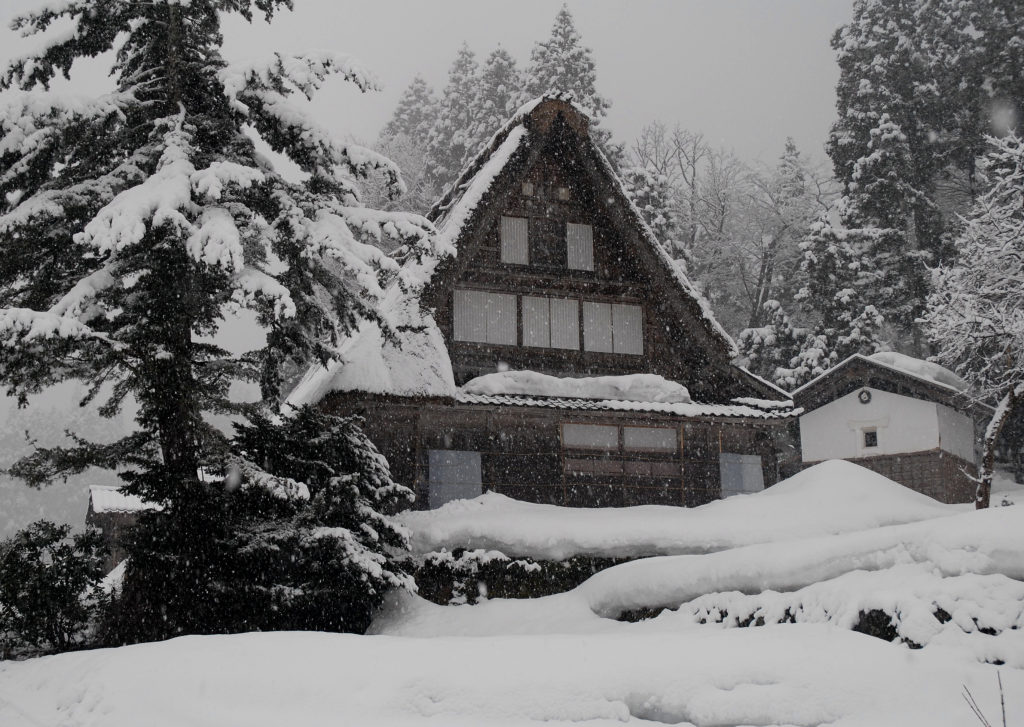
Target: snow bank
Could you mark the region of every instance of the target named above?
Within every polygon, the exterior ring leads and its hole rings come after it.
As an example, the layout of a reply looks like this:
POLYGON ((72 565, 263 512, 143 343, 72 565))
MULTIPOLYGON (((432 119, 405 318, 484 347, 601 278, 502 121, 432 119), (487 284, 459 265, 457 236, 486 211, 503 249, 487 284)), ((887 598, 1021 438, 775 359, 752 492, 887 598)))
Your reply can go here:
MULTIPOLYGON (((674 633, 636 627, 631 633, 583 639, 513 638, 423 640, 308 633, 276 633, 181 638, 165 642, 0 664, 0 723, 13 727, 44 725, 124 727, 217 727, 243 724, 249 727, 359 725, 475 727, 483 726, 664 724, 693 725, 801 725, 840 724, 844 727, 963 727, 974 719, 961 697, 962 686, 968 687, 991 718, 999 719, 995 669, 927 651, 914 652, 865 636, 814 624, 746 630, 707 629, 674 633)), ((1024 711, 1024 672, 1003 668, 1002 677, 1010 716, 1024 711)))
POLYGON ((462 387, 464 393, 487 395, 533 395, 569 398, 676 403, 691 403, 689 392, 685 386, 656 374, 638 374, 592 377, 556 377, 532 371, 510 371, 484 375, 471 380, 462 387))
POLYGON ((960 391, 966 391, 969 387, 966 381, 951 371, 935 363, 918 359, 896 352, 879 352, 868 356, 869 359, 888 367, 927 381, 960 391))
POLYGON ((412 596, 392 602, 375 624, 376 632, 407 636, 484 635, 519 633, 586 633, 604 631, 622 612, 676 607, 707 594, 736 592, 756 595, 768 591, 793 591, 856 571, 880 571, 908 564, 920 564, 946 579, 967 574, 1000 575, 1024 581, 1024 507, 1005 507, 978 511, 970 510, 954 516, 837 535, 766 543, 705 554, 656 557, 633 561, 601 571, 572 591, 543 598, 523 600, 494 600, 471 606, 435 606, 412 596))
POLYGON ((762 492, 750 495, 740 495, 691 509, 666 506, 590 509, 568 508, 522 502, 492 492, 470 500, 453 501, 434 511, 405 512, 398 517, 412 532, 412 548, 421 553, 459 547, 500 551, 510 556, 560 560, 573 556, 630 557, 710 552, 752 544, 848 532, 951 515, 969 507, 944 505, 857 465, 835 459, 815 466, 762 492))
POLYGON ((860 623, 863 614, 875 611, 885 615, 897 637, 919 646, 949 649, 971 654, 976 661, 1024 667, 1024 582, 1001 575, 966 574, 944 577, 930 565, 910 564, 879 571, 855 571, 788 593, 772 591, 748 595, 734 591, 706 595, 682 605, 677 612, 663 614, 672 623, 680 621, 691 624, 720 623, 733 627, 751 624, 806 623, 828 623, 851 630, 860 623))

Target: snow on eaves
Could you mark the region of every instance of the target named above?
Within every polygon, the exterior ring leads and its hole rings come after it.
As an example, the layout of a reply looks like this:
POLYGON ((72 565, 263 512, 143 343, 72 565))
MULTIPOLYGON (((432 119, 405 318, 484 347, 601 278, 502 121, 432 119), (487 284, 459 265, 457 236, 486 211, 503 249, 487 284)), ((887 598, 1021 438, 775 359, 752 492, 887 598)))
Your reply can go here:
POLYGON ((685 386, 655 374, 636 374, 590 377, 558 377, 532 371, 509 371, 483 375, 469 381, 461 387, 461 393, 481 395, 528 395, 551 397, 674 403, 692 403, 689 393, 685 386))
POLYGON ((718 404, 682 403, 564 398, 533 396, 471 394, 460 391, 455 398, 457 402, 467 404, 536 407, 583 411, 613 410, 658 413, 690 418, 723 417, 765 419, 782 419, 798 416, 803 413, 803 409, 767 410, 753 406, 740 404, 728 405, 718 404))
POLYGON ((874 366, 912 377, 928 384, 940 387, 956 394, 967 394, 970 385, 951 371, 937 364, 894 352, 880 352, 867 356, 859 353, 852 355, 803 385, 792 392, 794 396, 816 385, 834 372, 858 360, 866 362, 874 366))
POLYGON ((457 252, 456 244, 466 224, 477 209, 484 196, 490 189, 513 155, 528 137, 528 130, 520 124, 510 130, 504 140, 489 156, 487 160, 468 181, 459 180, 456 184, 456 189, 464 186, 464 191, 444 212, 437 222, 438 230, 438 248, 449 251, 453 257, 457 252))
POLYGON ((159 505, 148 502, 137 496, 121 492, 119 487, 113 486, 89 486, 91 511, 96 514, 117 513, 135 513, 162 509, 159 505))

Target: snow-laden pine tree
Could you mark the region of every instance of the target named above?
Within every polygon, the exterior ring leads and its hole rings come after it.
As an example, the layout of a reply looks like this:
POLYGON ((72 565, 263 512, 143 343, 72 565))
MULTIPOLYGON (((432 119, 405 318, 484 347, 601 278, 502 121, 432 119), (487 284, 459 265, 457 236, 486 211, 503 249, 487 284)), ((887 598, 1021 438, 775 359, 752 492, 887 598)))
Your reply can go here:
POLYGON ((407 136, 419 144, 425 145, 426 137, 435 121, 437 110, 437 101, 433 90, 420 75, 416 75, 413 80, 403 92, 391 118, 381 131, 381 135, 386 137, 407 136))
POLYGON ((1024 143, 1018 136, 991 138, 992 149, 981 164, 992 186, 976 203, 956 244, 958 255, 955 263, 938 269, 925 320, 929 337, 936 345, 938 359, 969 381, 981 399, 1000 402, 985 434, 983 467, 977 491, 976 504, 980 509, 989 506, 996 444, 1001 429, 1024 399, 1024 143))
MULTIPOLYGON (((375 317, 383 282, 399 265, 370 243, 388 235, 408 243, 410 254, 426 251, 428 224, 420 217, 369 210, 360 203, 358 179, 381 173, 396 192, 402 187, 397 169, 379 154, 334 139, 288 97, 312 95, 330 75, 337 75, 365 91, 375 87, 372 78, 351 58, 330 52, 271 56, 263 63, 229 66, 221 56, 221 13, 262 11, 268 19, 289 0, 201 0, 143 3, 126 0, 59 0, 14 22, 23 33, 40 35, 41 50, 11 63, 0 84, 13 92, 0 117, 0 378, 12 393, 21 397, 67 378, 88 381, 105 412, 115 412, 129 396, 139 403, 138 432, 111 445, 90 444, 39 452, 25 466, 39 480, 96 466, 126 469, 127 490, 163 506, 138 536, 162 572, 162 588, 146 600, 157 635, 207 629, 200 619, 217 604, 212 581, 216 540, 227 536, 220 516, 224 493, 211 469, 225 450, 224 438, 204 420, 205 413, 238 411, 227 390, 237 378, 259 378, 266 400, 276 402, 284 363, 330 357, 334 343, 362 317, 375 317), (113 92, 95 99, 59 95, 47 89, 56 74, 69 74, 76 59, 112 52, 113 92), (231 357, 210 339, 233 312, 252 310, 267 332, 267 347, 241 358, 231 357), (254 134, 299 165, 307 178, 301 185, 287 181, 255 147, 254 134), (59 20, 61 33, 46 32, 59 20)), ((141 579, 139 568, 129 567, 125 590, 141 579)))
MULTIPOLYGON (((389 589, 413 588, 410 559, 401 555, 408 550, 408 532, 385 514, 407 506, 414 499, 411 491, 392 480, 386 460, 366 437, 357 417, 339 417, 306 407, 279 421, 254 414, 250 425, 241 425, 233 443, 228 487, 237 488, 225 502, 223 517, 231 524, 224 538, 214 544, 222 554, 215 563, 217 607, 208 625, 215 631, 272 630, 364 631, 389 589)), ((136 611, 140 588, 123 594, 117 607, 126 612, 136 611)), ((142 567, 144 578, 159 573, 160 568, 142 567)), ((162 583, 149 582, 147 587, 162 590, 162 583)), ((159 635, 160 623, 150 625, 159 635)))
POLYGON ((741 332, 737 340, 740 357, 745 361, 744 365, 752 372, 785 388, 792 388, 792 369, 799 364, 801 354, 809 334, 808 330, 794 326, 780 302, 776 300, 768 300, 763 305, 764 326, 748 327, 741 332))
POLYGON ((436 119, 427 136, 425 177, 435 192, 435 197, 440 196, 441 191, 458 176, 468 155, 475 153, 476 149, 471 148, 470 130, 477 116, 478 110, 475 106, 479 81, 479 69, 474 52, 464 43, 459 50, 449 70, 447 82, 439 102, 436 119))
POLYGON ((427 212, 438 196, 436 188, 427 178, 427 138, 438 117, 438 103, 433 90, 418 74, 403 93, 391 118, 382 130, 375 145, 375 149, 397 164, 402 171, 405 193, 396 199, 391 195, 385 180, 373 180, 368 186, 368 199, 371 203, 384 209, 400 209, 422 214, 427 212))
POLYGON ((886 348, 883 331, 884 319, 871 299, 872 286, 877 276, 869 251, 879 232, 876 228, 862 228, 854 225, 844 198, 840 198, 828 213, 824 214, 813 224, 807 237, 801 244, 802 258, 800 274, 803 283, 795 298, 803 306, 806 320, 813 321, 797 355, 788 366, 777 370, 774 381, 790 391, 855 353, 870 354, 886 348))
MULTIPOLYGON (((531 59, 525 75, 527 97, 536 98, 548 92, 567 93, 572 95, 574 102, 589 113, 595 123, 591 132, 602 146, 607 148, 611 133, 598 125, 607 114, 611 103, 596 90, 596 68, 591 49, 583 45, 582 37, 576 28, 573 16, 564 4, 556 16, 548 39, 536 43, 531 52, 531 59)), ((613 162, 621 150, 612 149, 613 162)))
POLYGON ((935 184, 943 163, 943 89, 931 78, 942 61, 931 51, 935 48, 921 41, 926 3, 915 0, 857 0, 852 21, 835 33, 832 43, 841 70, 837 89, 839 117, 833 126, 827 146, 838 179, 843 183, 849 209, 864 224, 884 232, 871 240, 869 252, 880 272, 873 285, 872 299, 888 320, 906 335, 916 336, 916 320, 921 314, 927 292, 926 262, 941 258, 943 224, 935 199, 935 184))
POLYGON ((502 127, 525 100, 522 77, 516 65, 515 59, 503 47, 497 47, 486 59, 480 72, 476 90, 477 95, 474 102, 475 114, 467 130, 468 140, 468 155, 476 154, 481 146, 502 127))
POLYGON ((640 212, 643 218, 665 250, 686 269, 692 262, 691 253, 686 244, 686 238, 681 227, 678 213, 679 203, 678 196, 665 175, 638 166, 626 169, 622 176, 627 195, 640 212))

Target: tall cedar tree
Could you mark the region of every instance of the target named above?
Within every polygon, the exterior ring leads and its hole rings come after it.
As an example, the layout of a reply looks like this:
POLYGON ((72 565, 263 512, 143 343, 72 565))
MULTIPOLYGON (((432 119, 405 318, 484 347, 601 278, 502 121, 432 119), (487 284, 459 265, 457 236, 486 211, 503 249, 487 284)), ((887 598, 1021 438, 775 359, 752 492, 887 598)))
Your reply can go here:
POLYGON ((417 216, 377 212, 360 205, 357 179, 382 174, 396 193, 402 188, 398 171, 381 155, 336 141, 288 100, 294 93, 309 97, 334 73, 367 92, 374 81, 349 57, 327 52, 290 56, 276 54, 263 63, 229 67, 221 57, 220 13, 262 11, 268 19, 290 0, 193 0, 187 3, 116 0, 63 0, 13 22, 24 34, 42 33, 60 19, 71 31, 47 37, 40 52, 13 62, 0 80, 2 88, 22 90, 0 114, 0 377, 20 399, 66 378, 88 381, 104 412, 114 413, 129 395, 139 403, 138 433, 105 447, 88 443, 36 453, 20 472, 37 483, 94 465, 128 469, 126 490, 163 506, 162 529, 146 531, 168 565, 163 593, 175 603, 149 605, 168 609, 167 630, 196 628, 210 592, 204 569, 214 555, 206 549, 227 527, 218 517, 218 489, 204 481, 201 468, 226 447, 220 434, 204 422, 203 413, 237 411, 226 395, 233 379, 258 377, 267 400, 277 399, 283 363, 329 357, 334 343, 362 317, 374 318, 383 280, 400 265, 369 242, 389 235, 405 242, 410 256, 427 251, 429 225, 417 216), (74 60, 113 51, 114 92, 96 99, 65 98, 49 91, 48 83, 57 73, 69 74, 74 60), (266 349, 235 359, 209 340, 230 312, 251 309, 268 332, 266 349), (287 155, 309 176, 304 185, 287 182, 255 148, 250 133, 258 134, 274 151, 287 155))
POLYGON ((434 91, 426 82, 421 75, 417 75, 403 92, 391 118, 381 131, 381 135, 386 137, 407 136, 419 145, 425 145, 427 136, 436 119, 437 111, 437 102, 434 91))
POLYGON ((799 386, 855 353, 870 354, 887 348, 882 333, 884 318, 872 302, 871 292, 879 274, 871 254, 878 237, 887 233, 872 227, 858 227, 847 206, 848 198, 836 200, 831 210, 811 225, 810 232, 802 243, 801 277, 803 284, 795 297, 815 323, 804 339, 799 353, 788 366, 777 370, 774 379, 778 385, 791 390, 799 386))
POLYGON ((478 81, 478 66, 474 53, 464 43, 449 70, 448 81, 440 99, 436 120, 427 137, 426 150, 427 154, 425 176, 439 197, 443 188, 457 177, 468 155, 477 151, 471 148, 470 129, 478 111, 474 106, 478 81))
POLYGON ((522 78, 514 59, 504 48, 499 47, 488 56, 481 70, 476 89, 476 98, 474 103, 475 115, 468 129, 469 144, 468 156, 475 155, 483 144, 500 129, 525 100, 522 78))
POLYGON ((844 185, 849 214, 860 218, 862 225, 876 228, 883 232, 870 240, 869 251, 881 274, 872 283, 872 297, 888 319, 905 333, 913 333, 927 294, 926 262, 940 258, 942 242, 942 220, 934 201, 937 176, 943 164, 937 133, 942 127, 943 89, 928 76, 943 61, 932 54, 933 47, 921 42, 922 4, 919 0, 857 0, 852 22, 837 31, 832 41, 840 68, 840 78, 837 88, 839 117, 831 132, 827 147, 837 176, 844 185))
POLYGON ((375 148, 400 166, 407 191, 398 199, 389 197, 387 186, 380 180, 370 183, 368 200, 384 209, 401 209, 421 213, 427 212, 439 195, 432 181, 427 178, 427 143, 430 131, 438 119, 438 103, 434 91, 418 74, 403 93, 391 118, 380 132, 375 148))
POLYGON ((873 239, 871 252, 880 271, 872 295, 889 322, 912 335, 915 348, 922 349, 917 321, 924 308, 930 278, 925 265, 944 262, 957 252, 949 243, 960 231, 962 214, 967 211, 982 188, 977 184, 975 161, 984 151, 986 133, 1004 134, 1021 128, 1024 91, 1024 30, 1020 21, 1020 3, 1012 0, 856 0, 852 22, 838 31, 832 41, 841 70, 837 88, 839 116, 827 145, 837 176, 844 185, 849 207, 867 225, 885 232, 873 239))
POLYGON ((985 435, 983 467, 977 490, 976 505, 980 509, 989 505, 997 442, 1003 425, 1012 418, 1024 399, 1024 142, 1014 135, 991 139, 992 149, 981 165, 991 181, 991 189, 981 196, 969 215, 965 229, 956 242, 959 254, 956 263, 938 269, 934 290, 930 296, 926 324, 929 337, 937 344, 939 361, 952 367, 972 384, 979 396, 999 403, 985 435))
POLYGON ((548 40, 535 43, 526 75, 527 97, 536 98, 548 92, 571 94, 574 102, 589 113, 595 122, 591 132, 616 163, 621 157, 622 150, 609 148, 610 132, 597 125, 607 114, 611 103, 596 90, 596 68, 591 49, 583 45, 581 34, 577 31, 572 14, 564 4, 556 16, 548 40))

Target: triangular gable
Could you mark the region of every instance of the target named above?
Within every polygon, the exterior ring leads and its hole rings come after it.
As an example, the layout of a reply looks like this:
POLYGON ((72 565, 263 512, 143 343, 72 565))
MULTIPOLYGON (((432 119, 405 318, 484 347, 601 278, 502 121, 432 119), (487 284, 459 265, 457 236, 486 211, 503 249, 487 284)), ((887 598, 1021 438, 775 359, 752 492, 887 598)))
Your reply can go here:
POLYGON ((486 216, 501 214, 491 203, 497 191, 517 181, 532 164, 541 150, 534 140, 548 133, 555 124, 560 124, 574 133, 592 184, 602 192, 601 198, 622 212, 622 217, 646 249, 648 271, 664 278, 666 291, 681 314, 699 325, 706 338, 705 346, 710 346, 719 357, 727 359, 736 356, 737 350, 734 341, 715 319, 706 300, 699 294, 675 261, 668 255, 627 195, 622 183, 607 158, 590 136, 588 115, 582 109, 561 97, 545 96, 527 103, 497 132, 428 214, 428 218, 438 227, 440 242, 453 254, 440 261, 424 295, 428 304, 436 304, 437 298, 450 289, 468 261, 473 232, 487 225, 486 216))

